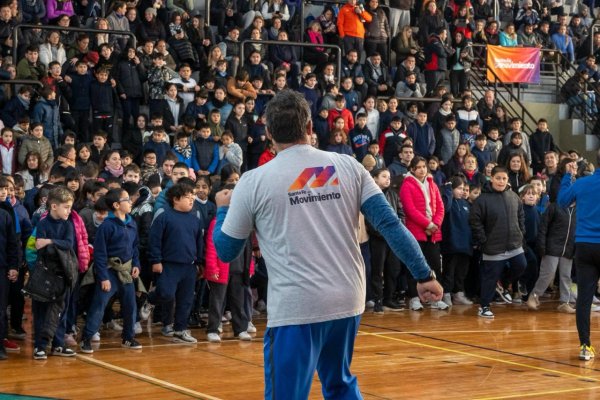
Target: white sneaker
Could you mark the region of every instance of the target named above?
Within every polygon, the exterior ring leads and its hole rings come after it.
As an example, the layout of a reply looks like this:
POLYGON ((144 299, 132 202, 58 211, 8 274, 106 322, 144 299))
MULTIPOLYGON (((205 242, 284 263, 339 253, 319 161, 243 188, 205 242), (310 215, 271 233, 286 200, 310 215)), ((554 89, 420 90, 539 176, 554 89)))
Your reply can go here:
POLYGON ((189 330, 185 330, 183 331, 175 331, 173 334, 173 340, 174 342, 183 343, 197 343, 197 339, 191 336, 191 334, 189 330))
POLYGON ((92 342, 100 342, 101 339, 100 336, 99 332, 98 332, 94 334, 91 339, 92 342))
POLYGON ((224 318, 228 321, 230 321, 232 318, 231 312, 230 311, 226 311, 224 315, 224 318))
POLYGON ((418 311, 423 310, 423 306, 419 298, 418 297, 414 297, 410 299, 409 305, 410 309, 414 311, 418 311))
POLYGON ((238 335, 238 339, 242 341, 250 341, 253 339, 247 331, 243 331, 238 335))
POLYGON ((600 305, 592 305, 591 308, 591 312, 600 312, 600 305))
POLYGON ((365 306, 367 309, 371 309, 374 308, 375 304, 376 303, 372 300, 368 300, 370 301, 367 301, 365 306))
POLYGON ((112 320, 105 324, 107 329, 110 329, 119 332, 123 331, 123 327, 119 323, 114 320, 112 320))
POLYGON ((223 333, 223 325, 221 322, 218 327, 218 330, 219 334, 223 333))
POLYGON ((433 302, 431 304, 431 308, 434 309, 445 310, 449 308, 449 306, 446 302, 439 300, 441 301, 433 302))
POLYGON ((445 293, 443 296, 443 297, 442 301, 450 307, 453 305, 452 301, 452 297, 450 293, 445 293))
POLYGON ((208 332, 207 337, 208 342, 215 343, 220 343, 221 341, 219 334, 215 333, 209 333, 208 332))
POLYGON ((257 331, 257 330, 253 323, 250 321, 248 324, 247 332, 250 333, 256 333, 257 331))
POLYGON ((137 334, 141 334, 142 332, 142 327, 140 322, 136 322, 134 326, 134 333, 137 334))
POLYGON ((474 303, 466 297, 464 293, 465 292, 458 292, 454 294, 453 295, 453 303, 457 305, 471 305, 474 303))

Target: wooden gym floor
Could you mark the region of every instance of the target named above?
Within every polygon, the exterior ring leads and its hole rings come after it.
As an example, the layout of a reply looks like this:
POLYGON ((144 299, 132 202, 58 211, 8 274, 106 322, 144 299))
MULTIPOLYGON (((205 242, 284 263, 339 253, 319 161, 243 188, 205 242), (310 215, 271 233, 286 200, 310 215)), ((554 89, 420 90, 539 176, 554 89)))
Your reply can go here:
MULTIPOLYGON (((449 311, 426 310, 422 312, 405 311, 381 316, 368 312, 363 317, 355 348, 352 370, 358 377, 364 399, 600 399, 600 361, 584 363, 577 360, 578 342, 574 315, 555 313, 556 302, 545 302, 540 312, 528 312, 525 306, 494 306, 495 321, 476 317, 477 306, 455 306, 449 311)), ((143 324, 144 332, 138 337, 144 348, 138 351, 120 349, 119 333, 103 330, 101 344, 92 356, 79 354, 74 359, 51 357, 44 361, 33 361, 30 338, 21 343, 22 349, 17 353, 9 353, 9 360, 0 362, 0 399, 15 398, 20 395, 76 399, 177 399, 181 398, 216 399, 261 399, 263 394, 262 336, 265 326, 265 319, 255 319, 258 333, 253 342, 240 342, 233 339, 229 326, 225 326, 225 339, 222 344, 210 344, 205 341, 204 330, 194 329, 191 333, 200 340, 196 345, 175 344, 160 335, 160 327, 143 324)), ((592 315, 592 341, 600 342, 600 312, 592 315)), ((319 381, 316 375, 310 398, 321 398, 319 381)), ((30 317, 24 326, 31 332, 30 317)))

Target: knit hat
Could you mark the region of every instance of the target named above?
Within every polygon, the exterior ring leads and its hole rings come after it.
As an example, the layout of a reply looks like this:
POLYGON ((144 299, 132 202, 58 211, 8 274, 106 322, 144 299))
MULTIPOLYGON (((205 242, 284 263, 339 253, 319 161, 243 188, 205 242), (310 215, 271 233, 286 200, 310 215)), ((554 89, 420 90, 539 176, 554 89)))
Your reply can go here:
POLYGON ((149 8, 146 8, 145 13, 152 14, 150 15, 157 16, 157 12, 155 8, 151 7, 147 7, 149 8))
POLYGON ((94 64, 97 64, 99 60, 99 56, 98 52, 92 51, 90 51, 84 56, 83 61, 86 62, 90 62, 94 64))
POLYGON ((376 161, 374 157, 370 154, 366 154, 368 155, 365 155, 362 161, 362 165, 366 168, 374 168, 376 165, 376 161))

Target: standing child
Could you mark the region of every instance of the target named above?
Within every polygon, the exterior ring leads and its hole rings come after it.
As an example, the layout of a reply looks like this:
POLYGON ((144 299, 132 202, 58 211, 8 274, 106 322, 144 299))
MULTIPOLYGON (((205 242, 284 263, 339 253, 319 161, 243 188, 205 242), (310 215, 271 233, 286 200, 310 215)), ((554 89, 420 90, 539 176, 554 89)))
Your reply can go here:
MULTIPOLYGON (((404 309, 403 305, 397 302, 394 298, 395 293, 399 276, 402 270, 401 262, 393 252, 381 234, 367 223, 366 227, 369 237, 369 244, 371 259, 371 274, 370 278, 371 292, 373 296, 375 313, 383 313, 384 311, 399 311, 404 309)), ((376 183, 383 192, 388 202, 400 220, 404 223, 404 213, 399 199, 397 190, 390 189, 390 174, 388 170, 384 168, 371 171, 371 175, 376 183)))
POLYGON ((575 248, 575 231, 576 211, 575 202, 565 208, 560 207, 554 203, 550 203, 540 222, 536 244, 538 253, 542 257, 538 279, 530 293, 527 302, 528 309, 537 310, 539 306, 539 298, 545 291, 554 279, 557 267, 559 271, 560 303, 557 309, 560 312, 574 314, 576 309, 570 304, 575 300, 571 292, 571 272, 575 248))
POLYGON ((39 123, 33 123, 31 126, 31 135, 25 137, 19 149, 18 156, 19 165, 26 166, 26 157, 28 153, 35 152, 41 156, 40 161, 42 162, 38 165, 39 171, 47 172, 48 170, 54 162, 54 157, 52 147, 50 142, 44 135, 44 131, 43 124, 39 123))
MULTIPOLYGON (((47 246, 52 245, 57 249, 64 251, 72 251, 74 247, 74 229, 72 223, 68 221, 74 199, 72 192, 66 188, 60 187, 50 191, 47 201, 48 215, 37 224, 36 229, 35 249, 37 250, 37 259, 46 262, 59 256, 49 256, 47 246)), ((33 359, 42 360, 47 358, 46 348, 49 342, 52 342, 52 355, 70 357, 77 355, 74 351, 66 347, 64 340, 66 324, 66 312, 70 295, 70 289, 66 289, 64 293, 54 302, 49 303, 32 300, 32 310, 34 318, 34 344, 33 359)), ((62 276, 65 281, 65 289, 73 283, 73 275, 76 281, 76 271, 54 270, 55 275, 62 276)))
POLYGON ((211 175, 216 172, 219 162, 219 145, 211 135, 211 130, 210 125, 206 122, 201 122, 199 128, 199 134, 195 139, 193 143, 195 150, 195 155, 198 168, 196 171, 197 176, 204 175, 211 175))
POLYGON ((2 174, 8 175, 12 175, 16 172, 17 162, 17 157, 15 145, 13 138, 13 130, 10 128, 4 128, 1 130, 0 147, 0 169, 2 174))
POLYGON ((141 344, 134 339, 134 327, 136 311, 134 279, 138 277, 140 270, 137 227, 130 215, 132 204, 127 191, 118 188, 109 190, 102 199, 110 210, 109 214, 98 229, 94 243, 94 266, 96 274, 96 287, 92 303, 89 308, 80 346, 82 353, 93 354, 91 343, 92 336, 99 331, 105 308, 111 298, 118 293, 123 317, 122 347, 132 349, 142 349, 141 344))
POLYGON ((449 305, 473 305, 472 301, 465 296, 465 279, 467 275, 472 254, 471 231, 468 221, 471 205, 463 198, 464 194, 465 181, 462 177, 454 176, 444 185, 442 196, 444 203, 445 215, 442 227, 443 237, 447 238, 442 243, 441 250, 443 258, 443 269, 442 284, 444 288, 444 301, 449 305))
POLYGON ((104 154, 110 150, 110 148, 107 143, 108 139, 108 133, 102 130, 94 131, 93 138, 93 142, 92 142, 90 159, 99 166, 100 161, 104 154))
MULTIPOLYGON (((92 124, 92 128, 94 132, 101 130, 109 133, 113 132, 113 122, 117 106, 119 104, 118 95, 109 78, 109 71, 103 68, 99 68, 96 72, 96 80, 92 81, 90 88, 90 93, 92 113, 93 120, 92 124)), ((120 136, 112 137, 114 143, 121 143, 120 136)))
MULTIPOLYGON (((217 220, 213 219, 210 224, 207 234, 206 265, 204 276, 210 286, 209 309, 209 315, 207 331, 207 341, 217 343, 222 341, 219 335, 219 327, 224 311, 226 298, 231 311, 234 336, 243 341, 249 341, 253 339, 247 331, 249 324, 249 318, 244 310, 245 290, 244 279, 249 275, 252 268, 252 248, 248 240, 244 249, 237 258, 228 263, 221 261, 217 256, 212 234, 217 220)), ((231 189, 233 185, 225 184, 224 189, 231 189)))
POLYGON ((217 172, 220 173, 221 170, 225 165, 230 164, 234 166, 239 170, 241 167, 243 160, 243 153, 241 147, 236 143, 234 143, 234 138, 233 134, 229 131, 224 131, 221 137, 221 145, 219 149, 219 160, 220 160, 217 172))
POLYGON ((378 142, 374 140, 369 143, 368 150, 368 154, 372 156, 375 161, 375 164, 374 169, 380 169, 385 167, 386 165, 384 161, 384 160, 380 154, 380 146, 378 142))
POLYGON ((477 158, 478 170, 483 172, 487 163, 492 161, 493 159, 492 153, 488 150, 487 145, 487 140, 486 135, 480 134, 475 137, 475 144, 471 151, 472 154, 477 158))
POLYGON ((536 254, 536 243, 540 221, 540 214, 537 208, 539 198, 535 188, 531 185, 527 184, 520 191, 520 196, 523 203, 525 230, 525 256, 527 260, 527 267, 519 281, 513 281, 513 295, 512 297, 513 303, 518 304, 522 303, 523 297, 533 289, 538 275, 539 260, 536 254))
POLYGON ((529 141, 531 153, 531 165, 534 174, 541 172, 545 166, 544 164, 545 154, 550 151, 557 151, 557 147, 553 141, 553 137, 549 131, 547 119, 538 119, 536 131, 530 136, 529 141))
POLYGON ((195 172, 200 169, 195 156, 192 145, 189 143, 190 137, 186 132, 182 131, 177 133, 176 138, 176 143, 171 151, 178 157, 178 162, 182 162, 184 163, 195 172))
POLYGON ((352 130, 350 130, 350 140, 352 147, 352 149, 358 161, 361 162, 364 157, 368 152, 368 147, 370 143, 373 139, 373 136, 367 127, 367 114, 361 113, 356 116, 356 124, 352 130))
MULTIPOLYGON (((187 329, 188 320, 193 304, 195 280, 203 252, 203 229, 202 222, 194 216, 192 210, 194 206, 194 187, 181 183, 177 183, 167 190, 167 197, 170 207, 166 207, 164 212, 158 215, 152 223, 150 234, 149 262, 151 263, 153 273, 158 274, 156 281, 156 288, 148 293, 148 304, 168 304, 175 301, 175 313, 173 339, 175 342, 190 343, 198 342, 187 329), (181 240, 172 240, 179 237, 181 240)), ((140 313, 142 319, 147 319, 152 308, 146 305, 140 313)))
MULTIPOLYGON (((343 128, 336 128, 330 133, 330 137, 329 144, 326 149, 326 151, 353 156, 352 148, 347 144, 347 136, 343 128)), ((337 121, 343 122, 342 117, 338 117, 337 121)))
POLYGON ((152 137, 150 141, 144 145, 144 151, 149 150, 154 150, 157 160, 157 164, 162 164, 167 154, 171 149, 170 145, 163 140, 166 136, 166 130, 162 127, 156 127, 152 133, 152 137))

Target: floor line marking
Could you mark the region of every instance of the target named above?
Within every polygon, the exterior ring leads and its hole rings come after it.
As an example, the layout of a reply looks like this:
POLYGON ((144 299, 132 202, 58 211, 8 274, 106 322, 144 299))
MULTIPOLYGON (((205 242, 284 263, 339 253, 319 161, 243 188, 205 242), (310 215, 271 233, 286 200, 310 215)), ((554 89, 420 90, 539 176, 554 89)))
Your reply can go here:
POLYGON ((89 364, 95 365, 133 378, 142 381, 161 387, 165 389, 189 396, 193 398, 205 400, 222 400, 219 398, 203 393, 156 378, 121 367, 86 356, 78 355, 76 357, 80 360, 89 364))
POLYGON ((600 389, 600 386, 594 386, 592 387, 582 388, 578 388, 559 390, 531 393, 511 395, 494 397, 490 397, 476 398, 476 400, 497 400, 519 398, 530 397, 546 395, 561 394, 576 392, 591 390, 600 389))
POLYGON ((519 366, 541 371, 546 372, 555 373, 580 379, 585 379, 592 380, 595 382, 599 382, 600 380, 595 378, 551 369, 542 367, 539 367, 527 364, 485 356, 460 350, 451 349, 424 343, 391 337, 385 335, 375 334, 371 334, 367 332, 362 332, 368 335, 383 338, 388 340, 397 341, 405 344, 414 345, 447 352, 473 357, 506 364, 515 366, 519 366))

